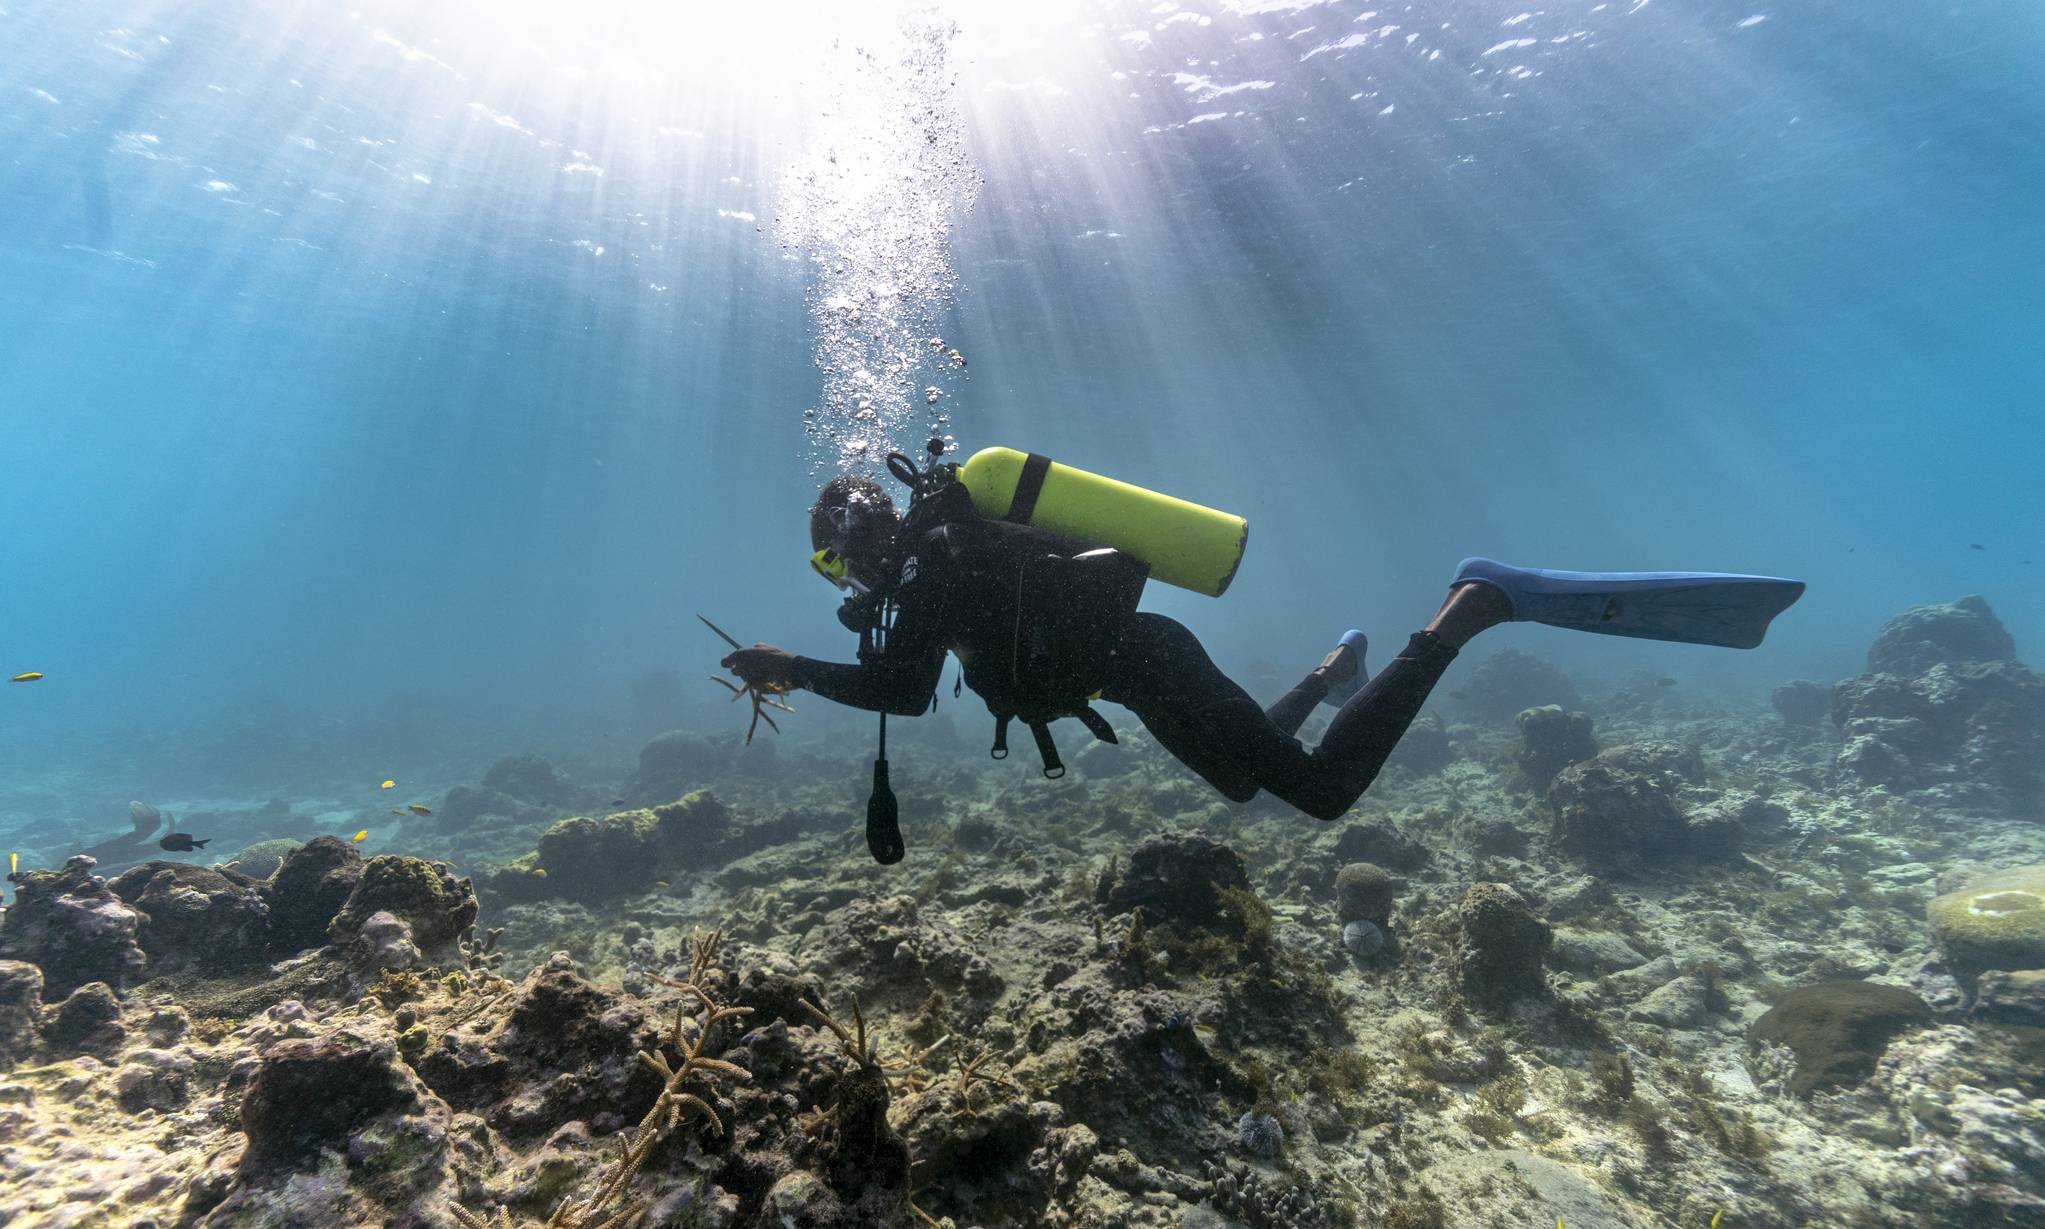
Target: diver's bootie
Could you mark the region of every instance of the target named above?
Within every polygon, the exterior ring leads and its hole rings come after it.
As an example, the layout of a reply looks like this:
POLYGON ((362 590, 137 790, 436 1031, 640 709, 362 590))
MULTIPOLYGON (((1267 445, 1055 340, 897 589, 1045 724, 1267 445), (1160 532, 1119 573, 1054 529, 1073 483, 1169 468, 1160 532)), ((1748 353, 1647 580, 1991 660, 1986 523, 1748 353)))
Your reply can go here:
POLYGON ((1320 702, 1340 709, 1370 678, 1365 662, 1368 641, 1364 631, 1352 629, 1340 638, 1337 650, 1331 652, 1320 668, 1332 674, 1340 669, 1343 648, 1350 652, 1345 656, 1353 656, 1354 670, 1345 677, 1333 681, 1326 696, 1320 702))
POLYGON ((1513 605, 1513 621, 1533 621, 1575 630, 1648 639, 1753 649, 1761 643, 1772 619, 1800 598, 1806 587, 1803 582, 1771 577, 1707 573, 1600 573, 1523 569, 1476 557, 1463 560, 1452 583, 1479 582, 1490 584, 1505 593, 1513 605))

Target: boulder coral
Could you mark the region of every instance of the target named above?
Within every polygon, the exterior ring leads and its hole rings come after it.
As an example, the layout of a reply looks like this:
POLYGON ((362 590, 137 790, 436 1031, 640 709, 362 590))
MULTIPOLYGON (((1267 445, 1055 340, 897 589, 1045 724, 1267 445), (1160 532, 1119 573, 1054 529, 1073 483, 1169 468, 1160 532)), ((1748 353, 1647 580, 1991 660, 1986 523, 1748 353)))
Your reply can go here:
POLYGON ((1951 973, 1967 988, 1987 970, 2028 970, 2045 968, 2045 865, 2032 865, 1961 877, 1927 905, 1926 915, 1951 973))

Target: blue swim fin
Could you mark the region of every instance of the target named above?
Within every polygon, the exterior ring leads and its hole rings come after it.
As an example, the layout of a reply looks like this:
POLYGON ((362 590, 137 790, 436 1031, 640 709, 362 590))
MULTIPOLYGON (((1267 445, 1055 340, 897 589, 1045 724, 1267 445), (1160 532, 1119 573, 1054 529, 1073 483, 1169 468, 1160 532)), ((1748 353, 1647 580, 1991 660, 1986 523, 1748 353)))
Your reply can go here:
POLYGON ((1347 680, 1332 685, 1321 703, 1340 709, 1370 678, 1365 661, 1368 643, 1365 633, 1360 630, 1351 629, 1340 638, 1339 645, 1349 648, 1354 655, 1356 666, 1355 673, 1347 680))
POLYGON ((1772 619, 1800 598, 1806 587, 1803 582, 1769 577, 1705 573, 1601 573, 1522 569, 1474 556, 1463 561, 1453 582, 1478 581, 1493 585, 1511 598, 1514 621, 1533 621, 1580 631, 1648 639, 1753 649, 1761 643, 1772 619))

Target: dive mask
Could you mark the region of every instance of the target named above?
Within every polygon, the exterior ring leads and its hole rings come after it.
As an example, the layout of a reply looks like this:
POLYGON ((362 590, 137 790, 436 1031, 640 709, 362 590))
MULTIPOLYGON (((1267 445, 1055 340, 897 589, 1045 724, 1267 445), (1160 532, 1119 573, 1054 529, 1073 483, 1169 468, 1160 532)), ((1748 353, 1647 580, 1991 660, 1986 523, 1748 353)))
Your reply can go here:
POLYGON ((850 505, 833 511, 836 534, 831 545, 815 552, 809 560, 814 571, 841 591, 849 588, 863 595, 868 592, 868 588, 850 575, 846 548, 859 517, 857 512, 850 505))

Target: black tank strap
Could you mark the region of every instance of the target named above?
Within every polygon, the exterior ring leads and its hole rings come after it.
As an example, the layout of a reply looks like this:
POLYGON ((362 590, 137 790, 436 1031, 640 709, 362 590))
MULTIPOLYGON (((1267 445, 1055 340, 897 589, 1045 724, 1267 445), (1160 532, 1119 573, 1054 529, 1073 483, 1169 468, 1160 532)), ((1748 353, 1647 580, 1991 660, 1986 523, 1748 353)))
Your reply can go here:
POLYGON ((1112 727, 1107 720, 1089 706, 1083 706, 1074 714, 1098 740, 1111 744, 1117 744, 1118 740, 1112 727))
POLYGON ((1043 771, 1044 778, 1054 780, 1064 777, 1066 770, 1060 759, 1047 722, 1033 722, 1030 727, 1044 764, 1043 771))
POLYGON ((1052 463, 1050 458, 1041 454, 1029 453, 1020 473, 1009 511, 1004 520, 1026 525, 1031 522, 1049 468, 1052 463))
POLYGON ((1009 754, 1007 743, 1008 728, 1011 718, 1007 716, 998 716, 994 740, 990 753, 991 757, 996 760, 1004 760, 1009 754))

